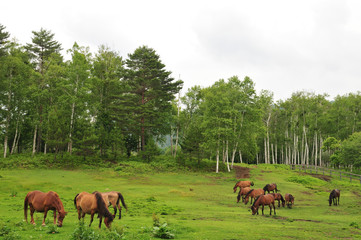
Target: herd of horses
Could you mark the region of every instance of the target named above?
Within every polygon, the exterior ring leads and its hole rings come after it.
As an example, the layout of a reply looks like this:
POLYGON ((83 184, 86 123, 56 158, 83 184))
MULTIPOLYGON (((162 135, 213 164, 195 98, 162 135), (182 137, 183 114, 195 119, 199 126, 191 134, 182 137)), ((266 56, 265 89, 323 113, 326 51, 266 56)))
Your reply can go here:
MULTIPOLYGON (((92 193, 82 192, 76 195, 74 199, 74 204, 77 211, 79 220, 84 219, 85 215, 89 214, 91 218, 89 226, 91 226, 95 214, 98 214, 98 218, 100 219, 99 228, 101 228, 102 220, 104 216, 104 223, 108 229, 109 228, 116 215, 118 209, 119 211, 119 219, 121 219, 121 210, 120 201, 127 211, 127 206, 121 193, 116 191, 106 192, 102 193, 96 191, 92 193), (114 214, 110 214, 108 207, 112 206, 114 210, 114 214)), ((249 202, 249 198, 252 198, 250 204, 254 203, 251 207, 252 215, 258 214, 259 207, 262 206, 262 215, 264 215, 264 206, 269 206, 270 210, 270 215, 272 215, 272 207, 274 214, 276 214, 275 205, 275 201, 278 201, 278 207, 280 207, 280 203, 281 201, 284 208, 286 204, 290 209, 294 204, 295 197, 292 194, 286 193, 284 198, 278 191, 276 183, 267 184, 263 189, 251 189, 250 187, 255 185, 252 181, 238 181, 233 189, 235 193, 239 187, 240 189, 237 198, 237 204, 241 199, 246 204, 249 202)), ((24 202, 24 215, 26 223, 27 221, 28 206, 30 208, 31 224, 35 224, 33 215, 35 211, 44 213, 42 224, 44 226, 48 211, 53 211, 55 225, 57 220, 57 224, 60 228, 67 213, 64 208, 59 196, 56 192, 50 191, 46 193, 39 191, 31 191, 26 196, 24 202)), ((329 198, 329 206, 333 205, 339 205, 340 191, 341 190, 335 189, 331 191, 329 198)))
MULTIPOLYGON (((119 202, 121 202, 124 208, 127 210, 127 206, 121 193, 115 191, 101 193, 96 191, 92 193, 82 192, 76 195, 74 199, 74 204, 77 210, 79 220, 85 217, 86 214, 90 214, 91 218, 89 226, 91 226, 95 214, 98 214, 98 218, 100 219, 99 228, 101 228, 102 220, 104 216, 104 224, 109 228, 116 215, 118 208, 119 210, 119 219, 121 219, 121 211, 122 209, 119 202), (111 205, 114 210, 114 214, 111 214, 108 209, 111 205)), ((35 211, 40 212, 44 212, 44 216, 42 224, 45 227, 45 220, 47 216, 47 212, 52 210, 54 214, 54 224, 56 224, 56 217, 57 219, 57 226, 61 227, 64 219, 67 213, 64 208, 59 196, 56 192, 50 191, 46 193, 39 191, 31 191, 26 196, 24 202, 24 216, 27 223, 27 218, 28 206, 30 210, 31 219, 30 223, 35 225, 35 223, 33 215, 35 211)))
MULTIPOLYGON (((239 192, 237 196, 237 203, 239 203, 241 199, 246 205, 249 201, 249 198, 251 198, 250 205, 253 199, 253 204, 251 207, 252 215, 258 214, 258 210, 261 205, 262 207, 262 215, 264 215, 264 206, 269 206, 270 210, 270 215, 272 215, 272 208, 275 215, 276 214, 275 205, 275 201, 278 201, 278 207, 280 207, 280 203, 281 201, 284 208, 286 204, 290 209, 294 204, 295 197, 292 194, 286 193, 284 198, 279 192, 277 188, 277 184, 274 183, 268 184, 262 189, 251 189, 250 187, 255 185, 252 181, 238 181, 235 185, 233 189, 235 194, 238 188, 240 188, 239 192)), ((329 198, 329 206, 333 205, 339 205, 340 191, 341 190, 335 189, 330 192, 329 198)))

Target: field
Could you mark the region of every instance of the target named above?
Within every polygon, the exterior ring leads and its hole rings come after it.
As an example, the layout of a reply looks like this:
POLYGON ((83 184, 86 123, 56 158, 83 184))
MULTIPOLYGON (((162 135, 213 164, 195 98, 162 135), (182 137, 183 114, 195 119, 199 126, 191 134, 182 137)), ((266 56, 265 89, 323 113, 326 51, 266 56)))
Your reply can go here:
POLYGON ((12 169, 0 170, 0 239, 103 239, 105 236, 110 239, 158 239, 153 235, 161 232, 174 234, 174 239, 361 239, 361 184, 322 178, 289 170, 287 166, 277 165, 241 165, 250 168, 250 178, 255 184, 254 188, 263 188, 264 184, 276 182, 282 194, 291 193, 295 196, 295 204, 293 208, 276 208, 276 216, 269 216, 269 208, 265 206, 265 216, 251 214, 250 205, 237 204, 233 187, 237 180, 234 171, 228 173, 162 172, 135 172, 130 173, 123 169, 112 170, 108 168, 81 170, 12 169), (114 190, 122 192, 129 209, 123 212, 123 218, 114 220, 111 231, 105 229, 105 225, 98 229, 98 219, 95 218, 90 230, 88 226, 90 218, 88 214, 85 218, 85 226, 79 225, 73 202, 74 196, 81 191, 95 192, 114 190), (36 213, 36 226, 24 222, 23 205, 24 198, 30 190, 55 191, 59 194, 68 213, 61 228, 54 227, 52 223, 52 213, 48 214, 46 227, 41 227, 42 213, 36 213), (329 192, 334 188, 341 189, 340 206, 328 206, 329 192), (161 227, 156 229, 153 225, 159 217, 161 227), (79 232, 83 233, 83 237, 75 234, 79 232), (85 233, 92 236, 86 238, 85 233))

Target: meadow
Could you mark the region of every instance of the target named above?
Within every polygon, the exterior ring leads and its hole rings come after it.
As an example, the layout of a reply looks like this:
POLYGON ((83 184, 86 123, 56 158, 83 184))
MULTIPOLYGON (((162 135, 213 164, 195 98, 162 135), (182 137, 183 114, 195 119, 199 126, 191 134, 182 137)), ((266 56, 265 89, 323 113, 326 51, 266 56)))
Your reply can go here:
POLYGON ((295 197, 295 204, 292 209, 286 207, 276 208, 276 215, 269 216, 269 208, 265 206, 265 215, 251 215, 250 204, 236 203, 237 194, 232 191, 237 179, 234 171, 220 173, 188 171, 159 171, 138 164, 134 166, 120 166, 115 169, 110 168, 72 169, 0 169, 0 238, 7 239, 158 239, 158 237, 180 239, 321 239, 361 239, 361 184, 331 179, 327 181, 316 176, 289 170, 289 167, 282 165, 238 165, 250 168, 250 178, 255 184, 254 188, 262 188, 268 183, 276 182, 281 194, 290 193, 295 197), (79 223, 73 201, 76 194, 83 191, 92 192, 96 190, 103 192, 113 190, 122 192, 129 211, 122 210, 122 220, 115 219, 110 230, 106 229, 104 223, 98 230, 98 219, 94 218, 92 226, 88 227, 90 219, 89 214, 85 218, 84 225, 79 223), (23 222, 24 216, 23 205, 26 194, 33 190, 47 191, 52 190, 58 193, 68 214, 64 220, 63 227, 59 228, 52 224, 52 211, 47 218, 47 226, 41 227, 43 213, 35 213, 36 226, 23 222), (336 187, 341 190, 340 206, 329 206, 328 201, 329 192, 336 187))

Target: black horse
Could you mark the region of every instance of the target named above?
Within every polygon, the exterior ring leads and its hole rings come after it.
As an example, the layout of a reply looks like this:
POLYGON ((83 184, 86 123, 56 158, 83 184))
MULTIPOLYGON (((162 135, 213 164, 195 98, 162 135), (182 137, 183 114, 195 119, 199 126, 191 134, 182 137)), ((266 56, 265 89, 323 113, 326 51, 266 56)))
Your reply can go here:
POLYGON ((331 191, 329 198, 329 206, 333 205, 332 204, 333 201, 333 204, 337 206, 338 205, 339 205, 340 194, 340 190, 336 189, 335 189, 331 191))

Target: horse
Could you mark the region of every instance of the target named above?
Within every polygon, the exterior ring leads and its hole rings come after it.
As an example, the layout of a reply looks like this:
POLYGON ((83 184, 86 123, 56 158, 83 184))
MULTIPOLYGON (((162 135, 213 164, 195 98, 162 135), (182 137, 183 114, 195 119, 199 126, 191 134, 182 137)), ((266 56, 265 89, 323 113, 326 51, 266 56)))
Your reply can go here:
POLYGON ((264 207, 265 205, 269 205, 270 209, 270 215, 272 215, 272 205, 274 210, 274 215, 276 215, 274 202, 275 202, 274 196, 272 194, 269 194, 265 195, 261 195, 257 198, 256 199, 253 204, 251 208, 252 212, 252 215, 254 215, 257 213, 258 216, 258 210, 260 205, 262 205, 262 215, 264 215, 264 207))
POLYGON ((91 218, 89 226, 90 227, 93 221, 94 215, 96 213, 98 213, 98 217, 100 218, 99 227, 101 229, 102 217, 104 217, 104 222, 107 228, 111 228, 110 227, 111 224, 114 219, 113 215, 110 213, 104 200, 100 192, 89 193, 85 192, 80 192, 82 193, 77 194, 74 199, 74 204, 77 210, 78 214, 78 219, 84 218, 86 213, 87 214, 91 214, 91 218))
POLYGON ((332 204, 333 201, 333 204, 337 206, 338 205, 339 205, 340 194, 340 190, 336 189, 335 189, 331 191, 329 198, 329 206, 333 205, 332 204))
POLYGON ((44 212, 44 216, 42 226, 45 226, 45 220, 47 216, 47 212, 52 209, 54 213, 54 224, 56 224, 56 216, 58 211, 57 226, 62 228, 63 220, 67 213, 64 209, 62 202, 59 196, 56 192, 50 191, 46 193, 35 190, 37 191, 32 191, 27 194, 24 201, 24 215, 26 223, 27 221, 27 216, 28 206, 30 206, 31 224, 36 225, 34 220, 33 215, 35 211, 40 212, 44 212))
POLYGON ((285 204, 285 199, 283 197, 280 193, 270 193, 274 196, 275 200, 278 200, 278 207, 280 207, 280 201, 282 201, 282 205, 284 208, 285 204))
POLYGON ((275 190, 277 194, 277 191, 280 191, 277 189, 277 185, 274 183, 270 184, 267 184, 263 189, 265 193, 267 191, 269 194, 271 190, 274 194, 274 192, 275 190))
POLYGON ((291 208, 294 203, 294 199, 293 195, 287 193, 286 195, 285 193, 285 202, 286 202, 288 207, 291 208))
POLYGON ((244 187, 246 188, 241 188, 238 194, 237 198, 237 202, 238 204, 242 196, 242 202, 243 200, 244 202, 244 198, 243 195, 244 196, 252 189, 249 187, 244 187))
POLYGON ((241 189, 245 187, 247 187, 254 186, 254 185, 253 181, 238 181, 235 185, 233 189, 235 194, 236 190, 237 192, 237 187, 239 187, 241 189))
POLYGON ((112 205, 114 212, 113 217, 115 218, 117 211, 117 207, 119 210, 119 219, 121 219, 121 211, 122 209, 119 203, 119 201, 120 199, 123 206, 126 210, 128 210, 123 197, 121 193, 120 192, 112 191, 111 192, 107 192, 101 193, 102 197, 105 199, 107 199, 108 205, 108 207, 112 205))
POLYGON ((254 199, 259 196, 264 194, 265 193, 263 189, 252 189, 245 195, 244 199, 244 203, 247 204, 249 200, 249 197, 251 197, 251 205, 252 203, 252 199, 254 199))

